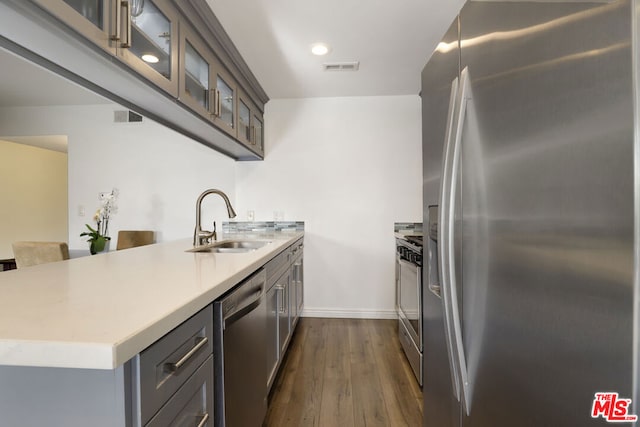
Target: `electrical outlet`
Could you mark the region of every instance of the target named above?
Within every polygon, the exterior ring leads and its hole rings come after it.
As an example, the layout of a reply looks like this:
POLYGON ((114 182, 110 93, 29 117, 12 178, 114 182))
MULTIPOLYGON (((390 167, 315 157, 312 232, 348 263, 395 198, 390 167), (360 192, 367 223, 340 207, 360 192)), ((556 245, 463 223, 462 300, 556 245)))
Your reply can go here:
POLYGON ((85 207, 82 205, 78 205, 78 216, 83 217, 84 217, 86 213, 85 211, 85 207))
POLYGON ((255 217, 255 212, 252 210, 248 210, 247 213, 247 220, 250 221, 254 221, 255 217))

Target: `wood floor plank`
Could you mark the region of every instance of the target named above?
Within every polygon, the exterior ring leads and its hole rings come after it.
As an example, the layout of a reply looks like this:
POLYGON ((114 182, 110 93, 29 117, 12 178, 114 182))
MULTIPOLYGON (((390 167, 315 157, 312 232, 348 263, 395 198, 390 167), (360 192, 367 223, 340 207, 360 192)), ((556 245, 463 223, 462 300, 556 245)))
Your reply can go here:
POLYGON ((355 425, 362 426, 388 426, 388 417, 376 365, 371 341, 366 323, 361 320, 349 320, 348 325, 349 340, 351 347, 350 357, 353 380, 353 401, 355 425))
POLYGON ((411 427, 421 425, 423 416, 422 409, 422 392, 406 358, 402 352, 401 345, 397 336, 397 321, 389 320, 376 320, 368 323, 370 335, 374 349, 374 354, 389 417, 390 426, 407 426, 411 427))
POLYGON ((348 337, 344 335, 345 324, 343 319, 327 319, 327 347, 320 417, 320 426, 354 426, 351 369, 349 354, 350 345, 348 337))
POLYGON ((327 338, 326 319, 320 319, 316 322, 309 322, 298 363, 288 360, 282 368, 284 377, 278 380, 287 382, 289 376, 293 378, 287 401, 281 404, 280 416, 266 424, 281 427, 319 426, 319 416, 323 387, 325 360, 327 344, 327 338), (298 366, 304 368, 298 370, 298 366))
POLYGON ((303 350, 309 328, 304 326, 301 318, 300 322, 292 338, 289 349, 282 366, 279 374, 276 378, 272 387, 268 411, 265 420, 271 420, 271 425, 282 425, 283 420, 287 413, 295 382, 298 377, 298 370, 303 369, 303 365, 301 361, 303 350))
POLYGON ((265 427, 358 427, 381 426, 392 427, 403 426, 418 427, 422 425, 422 392, 401 349, 397 334, 397 321, 388 320, 335 319, 301 318, 278 376, 272 390, 268 412, 264 423, 265 427))

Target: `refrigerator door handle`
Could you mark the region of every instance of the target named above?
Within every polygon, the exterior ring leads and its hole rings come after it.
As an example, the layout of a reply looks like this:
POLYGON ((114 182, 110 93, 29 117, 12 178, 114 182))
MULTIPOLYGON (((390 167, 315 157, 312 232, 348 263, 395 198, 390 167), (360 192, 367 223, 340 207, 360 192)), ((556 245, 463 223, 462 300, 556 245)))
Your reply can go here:
POLYGON ((452 328, 451 315, 451 298, 449 288, 449 266, 450 260, 447 255, 449 242, 445 234, 447 227, 449 201, 452 151, 452 138, 454 134, 454 120, 456 115, 459 83, 457 76, 452 82, 448 113, 447 117, 443 162, 437 225, 437 251, 439 280, 443 304, 445 333, 450 368, 453 393, 457 401, 461 401, 460 390, 460 379, 454 343, 455 334, 452 328))
POLYGON ((467 105, 471 98, 468 67, 462 70, 459 97, 459 108, 454 141, 450 160, 451 164, 449 180, 448 208, 445 212, 447 227, 444 231, 444 238, 447 242, 447 251, 445 255, 449 261, 447 266, 449 279, 448 286, 449 290, 450 320, 452 325, 455 350, 458 360, 458 367, 461 383, 463 408, 468 416, 470 411, 470 386, 462 337, 461 319, 458 301, 455 264, 455 248, 453 244, 455 236, 455 216, 457 187, 455 183, 459 171, 462 134, 467 109, 467 105))

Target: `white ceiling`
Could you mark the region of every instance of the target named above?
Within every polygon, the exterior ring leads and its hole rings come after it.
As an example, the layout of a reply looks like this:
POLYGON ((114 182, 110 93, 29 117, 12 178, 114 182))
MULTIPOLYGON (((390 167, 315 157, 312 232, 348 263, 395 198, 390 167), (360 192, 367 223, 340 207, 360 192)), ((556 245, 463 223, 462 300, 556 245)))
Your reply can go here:
MULTIPOLYGON (((370 96, 418 94, 420 89, 420 73, 429 56, 461 7, 463 0, 206 0, 251 69, 271 99, 311 97, 370 96), (360 71, 322 71, 322 62, 360 61, 360 71), (310 53, 310 44, 321 41, 330 44, 331 50, 325 57, 316 57, 310 53)), ((0 107, 103 104, 110 101, 0 48, 2 75, 0 82, 0 107)))
POLYGON ((420 89, 420 73, 437 44, 463 4, 462 0, 208 0, 208 4, 271 99, 288 98, 353 96, 374 96, 418 94, 420 89), (360 61, 360 71, 322 71, 322 62, 360 61), (309 46, 315 42, 326 42, 333 49, 322 58, 311 54, 309 46))

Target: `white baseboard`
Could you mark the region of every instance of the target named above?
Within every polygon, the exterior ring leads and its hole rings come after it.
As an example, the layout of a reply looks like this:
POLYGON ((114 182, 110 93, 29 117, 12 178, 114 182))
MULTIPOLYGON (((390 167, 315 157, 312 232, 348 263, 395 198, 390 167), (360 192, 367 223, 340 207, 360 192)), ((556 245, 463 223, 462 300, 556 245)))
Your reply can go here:
POLYGON ((345 318, 368 319, 397 319, 397 313, 394 309, 378 310, 369 310, 365 309, 357 310, 335 309, 323 308, 306 308, 306 306, 301 314, 302 317, 336 318, 345 318))

